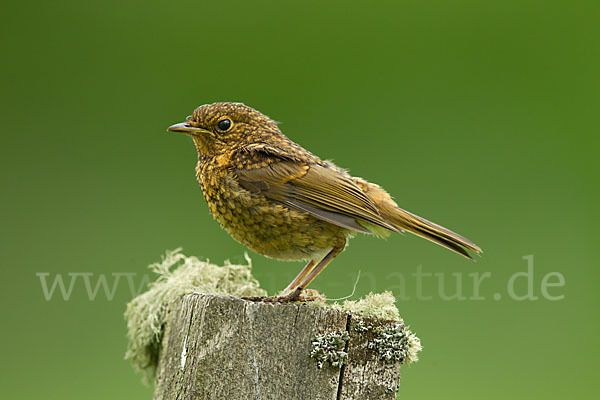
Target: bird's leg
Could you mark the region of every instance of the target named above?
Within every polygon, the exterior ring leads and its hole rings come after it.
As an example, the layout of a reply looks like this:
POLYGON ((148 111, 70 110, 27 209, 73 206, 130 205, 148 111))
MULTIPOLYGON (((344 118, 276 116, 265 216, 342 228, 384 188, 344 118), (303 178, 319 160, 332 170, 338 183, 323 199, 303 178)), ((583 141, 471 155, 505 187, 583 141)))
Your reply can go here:
MULTIPOLYGON (((294 290, 299 284, 313 268, 315 264, 315 260, 311 260, 300 272, 288 286, 284 289, 283 293, 288 293, 294 290)), ((242 299, 251 301, 262 302, 276 302, 282 297, 272 296, 250 296, 246 297, 242 297, 242 299)))
POLYGON ((315 264, 315 260, 311 260, 301 271, 288 286, 284 289, 284 293, 294 290, 297 287, 313 268, 315 264))
POLYGON ((299 300, 301 298, 300 294, 336 256, 342 252, 345 247, 346 241, 345 239, 333 248, 308 274, 301 282, 300 284, 295 287, 294 291, 284 296, 278 297, 273 300, 280 302, 290 302, 299 300))

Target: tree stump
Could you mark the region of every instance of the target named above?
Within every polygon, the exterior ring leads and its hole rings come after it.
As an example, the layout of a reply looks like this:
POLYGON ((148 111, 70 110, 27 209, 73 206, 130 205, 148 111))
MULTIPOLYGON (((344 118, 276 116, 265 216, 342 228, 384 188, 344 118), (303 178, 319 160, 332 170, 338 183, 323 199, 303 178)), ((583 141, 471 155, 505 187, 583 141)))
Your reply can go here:
POLYGON ((171 306, 160 351, 155 387, 154 399, 225 399, 232 400, 301 399, 395 399, 400 377, 398 361, 386 359, 373 343, 379 328, 392 328, 398 322, 364 317, 334 310, 328 307, 319 307, 302 304, 261 303, 242 300, 238 298, 211 295, 193 294, 185 296, 171 306))

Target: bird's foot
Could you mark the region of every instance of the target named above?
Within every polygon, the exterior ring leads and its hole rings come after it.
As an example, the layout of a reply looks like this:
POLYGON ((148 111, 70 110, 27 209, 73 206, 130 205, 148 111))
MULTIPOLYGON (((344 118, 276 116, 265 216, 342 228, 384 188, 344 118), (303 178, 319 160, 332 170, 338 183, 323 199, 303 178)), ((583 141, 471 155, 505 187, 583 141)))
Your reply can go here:
POLYGON ((292 291, 284 295, 280 296, 272 297, 270 301, 271 302, 287 303, 296 302, 303 302, 310 301, 310 298, 307 298, 303 296, 301 296, 303 289, 299 288, 297 288, 292 291))
POLYGON ((315 301, 319 300, 324 301, 323 296, 317 291, 308 289, 303 291, 302 289, 298 288, 291 292, 284 295, 278 296, 262 296, 246 297, 242 297, 243 300, 258 302, 275 303, 281 303, 304 302, 315 301), (307 292, 308 296, 302 296, 302 294, 307 292))
POLYGON ((291 300, 288 296, 253 296, 251 297, 242 297, 242 300, 250 301, 254 302, 275 303, 282 303, 303 302, 312 301, 314 298, 299 296, 291 300))
POLYGON ((286 303, 307 301, 310 300, 300 295, 302 293, 302 289, 297 288, 291 292, 281 296, 262 296, 246 297, 242 297, 243 300, 258 302, 281 303, 286 303))

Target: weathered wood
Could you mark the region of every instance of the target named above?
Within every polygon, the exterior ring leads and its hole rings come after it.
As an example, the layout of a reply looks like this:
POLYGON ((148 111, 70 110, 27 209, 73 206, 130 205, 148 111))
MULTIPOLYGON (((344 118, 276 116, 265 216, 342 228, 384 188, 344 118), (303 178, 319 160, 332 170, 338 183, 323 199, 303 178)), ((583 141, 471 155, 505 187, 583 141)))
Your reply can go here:
POLYGON ((368 344, 373 338, 373 328, 382 325, 391 325, 395 322, 364 318, 330 309, 299 304, 262 303, 246 301, 237 298, 195 294, 186 296, 172 306, 167 323, 161 347, 155 387, 154 399, 239 399, 250 400, 283 399, 395 399, 399 376, 399 363, 385 363, 368 344), (310 357, 316 335, 348 332, 349 338, 345 347, 348 357, 341 368, 326 362, 319 369, 317 360, 310 357))

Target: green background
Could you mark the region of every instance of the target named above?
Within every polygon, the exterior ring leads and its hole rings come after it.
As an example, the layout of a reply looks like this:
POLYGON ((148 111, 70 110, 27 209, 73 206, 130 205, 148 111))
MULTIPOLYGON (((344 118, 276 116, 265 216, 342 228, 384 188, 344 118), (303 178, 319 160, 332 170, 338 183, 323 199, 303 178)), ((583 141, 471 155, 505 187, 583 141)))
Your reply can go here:
MULTIPOLYGON (((141 275, 167 250, 182 246, 185 253, 221 263, 226 259, 242 263, 245 250, 213 222, 194 177, 195 151, 188 138, 165 132, 166 126, 183 120, 197 105, 218 101, 241 101, 280 121, 283 132, 313 152, 385 187, 403 207, 469 236, 486 251, 474 264, 424 240, 396 235, 387 240, 359 236, 313 285, 333 298, 349 295, 358 270, 363 271, 356 295, 393 288, 399 271, 407 277, 406 300, 397 302, 402 315, 422 339, 421 361, 403 370, 400 398, 474 399, 590 398, 598 372, 598 212, 599 8, 596 1, 383 1, 379 2, 183 1, 33 1, 2 3, 1 117, 2 124, 1 169, 2 332, 1 398, 88 399, 150 399, 152 392, 123 358, 127 342, 122 314, 132 294, 123 282, 110 302, 102 292, 91 302, 80 280, 68 302, 57 294, 46 302, 37 273, 91 272, 96 275, 129 272, 141 275), (420 264, 425 272, 445 273, 448 293, 452 293, 452 273, 462 273, 465 295, 472 294, 470 272, 492 272, 480 289, 486 300, 444 301, 438 294, 438 280, 426 279, 423 289, 433 300, 417 300, 411 275, 420 264), (534 288, 538 301, 517 301, 506 296, 509 276, 526 269, 525 255, 534 255, 534 288), (540 296, 540 281, 548 272, 561 272, 566 285, 549 289, 551 295, 565 295, 564 300, 550 301, 540 296)), ((252 255, 255 275, 271 293, 284 287, 302 266, 252 255)), ((525 293, 525 280, 517 280, 517 293, 525 293)))

